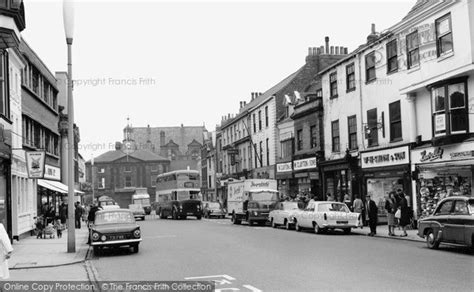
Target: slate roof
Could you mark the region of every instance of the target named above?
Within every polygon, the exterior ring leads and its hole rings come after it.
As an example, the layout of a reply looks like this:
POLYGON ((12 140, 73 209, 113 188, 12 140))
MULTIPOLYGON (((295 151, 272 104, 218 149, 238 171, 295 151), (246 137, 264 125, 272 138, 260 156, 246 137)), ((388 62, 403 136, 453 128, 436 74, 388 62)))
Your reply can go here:
MULTIPOLYGON (((143 161, 169 161, 169 159, 163 157, 147 150, 137 150, 127 155, 130 157, 143 161)), ((93 159, 95 163, 100 163, 113 162, 126 156, 126 155, 123 151, 119 150, 113 150, 105 153, 93 159)))
POLYGON ((417 0, 417 1, 415 4, 408 13, 403 19, 404 20, 405 20, 416 14, 426 8, 430 6, 440 2, 440 0, 417 0))

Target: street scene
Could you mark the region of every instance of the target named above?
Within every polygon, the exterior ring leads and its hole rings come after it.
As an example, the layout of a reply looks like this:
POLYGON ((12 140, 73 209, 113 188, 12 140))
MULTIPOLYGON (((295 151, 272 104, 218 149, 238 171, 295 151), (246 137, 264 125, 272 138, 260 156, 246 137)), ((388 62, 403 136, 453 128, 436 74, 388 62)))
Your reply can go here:
POLYGON ((474 1, 468 0, 301 1, 172 1, 0 0, 0 291, 447 291, 471 291, 474 286, 474 73, 474 1))

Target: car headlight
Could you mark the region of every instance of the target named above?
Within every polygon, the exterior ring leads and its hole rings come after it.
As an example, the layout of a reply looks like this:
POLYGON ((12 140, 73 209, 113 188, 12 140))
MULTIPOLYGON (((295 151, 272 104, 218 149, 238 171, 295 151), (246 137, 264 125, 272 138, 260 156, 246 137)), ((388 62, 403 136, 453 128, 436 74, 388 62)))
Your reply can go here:
POLYGON ((252 212, 254 213, 254 216, 258 216, 258 212, 256 211, 252 212))
POLYGON ((100 235, 98 233, 94 232, 92 235, 92 240, 96 240, 95 241, 99 239, 100 235))
POLYGON ((102 235, 101 237, 101 241, 106 241, 106 239, 107 239, 105 235, 102 235))
POLYGON ((140 238, 141 232, 139 229, 137 229, 133 232, 133 236, 136 238, 140 238))
POLYGON ((184 208, 180 205, 179 208, 181 210, 184 208))

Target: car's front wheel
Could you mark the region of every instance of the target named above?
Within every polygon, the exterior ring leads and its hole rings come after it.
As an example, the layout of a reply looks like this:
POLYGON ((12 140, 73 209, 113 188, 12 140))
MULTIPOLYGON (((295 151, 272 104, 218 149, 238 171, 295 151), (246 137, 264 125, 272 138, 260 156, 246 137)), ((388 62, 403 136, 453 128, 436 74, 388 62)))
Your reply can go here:
POLYGON ((302 230, 302 229, 298 222, 296 220, 295 225, 295 229, 297 232, 301 232, 302 230))
POLYGON ((133 252, 134 253, 138 253, 139 251, 139 244, 136 244, 132 246, 133 252))
POLYGON ((271 220, 271 224, 272 228, 277 228, 277 224, 275 223, 273 217, 271 220))
POLYGON ((432 229, 431 229, 427 231, 426 235, 426 239, 427 247, 431 249, 437 249, 439 246, 440 243, 437 239, 436 241, 436 237, 432 229))
POLYGON ((351 233, 351 228, 347 228, 343 230, 344 234, 346 234, 347 235, 351 233))
POLYGON ((316 223, 313 223, 314 227, 314 231, 316 234, 320 234, 323 233, 323 229, 319 227, 320 226, 316 223))
POLYGON ((292 228, 291 229, 291 224, 286 218, 284 222, 285 227, 287 230, 291 230, 292 228))

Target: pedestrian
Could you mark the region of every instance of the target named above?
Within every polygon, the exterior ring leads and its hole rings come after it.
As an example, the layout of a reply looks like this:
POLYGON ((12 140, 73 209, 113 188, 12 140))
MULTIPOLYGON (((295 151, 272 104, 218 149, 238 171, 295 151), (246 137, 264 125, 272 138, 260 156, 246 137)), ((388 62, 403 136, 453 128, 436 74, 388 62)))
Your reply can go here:
POLYGON ((9 271, 8 260, 10 257, 13 251, 12 245, 11 244, 10 239, 2 223, 0 223, 0 279, 4 280, 9 278, 10 276, 9 271))
POLYGON ((67 217, 68 213, 68 205, 63 202, 62 202, 59 208, 59 216, 61 223, 62 224, 66 224, 67 217))
POLYGON ((344 203, 348 206, 346 207, 351 208, 351 198, 349 194, 345 193, 344 198, 344 203))
POLYGON ((332 193, 327 193, 326 197, 327 199, 327 201, 334 201, 334 199, 331 194, 332 193))
POLYGON ((360 215, 361 221, 360 223, 361 229, 364 224, 364 206, 363 202, 360 198, 360 195, 356 194, 355 196, 356 198, 354 201, 352 206, 353 212, 361 214, 360 215))
POLYGON ((83 212, 84 212, 82 207, 80 206, 79 202, 76 202, 75 205, 75 227, 76 229, 80 229, 81 227, 81 220, 83 212))
POLYGON ((375 202, 371 199, 370 195, 367 195, 366 198, 365 211, 366 209, 366 219, 370 228, 370 232, 367 236, 372 236, 376 235, 376 230, 378 215, 378 208, 375 202))
POLYGON ((42 216, 36 218, 35 228, 37 239, 42 238, 43 238, 44 224, 44 220, 42 216))
POLYGON ((400 215, 399 224, 402 228, 403 232, 404 233, 399 236, 401 237, 405 237, 408 235, 406 231, 407 227, 410 223, 410 208, 408 207, 408 203, 406 198, 404 197, 406 196, 402 196, 399 204, 398 209, 400 209, 400 215))
POLYGON ((60 219, 57 219, 55 222, 54 228, 55 228, 57 233, 57 237, 58 239, 62 237, 62 232, 64 229, 64 225, 62 225, 60 219))
POLYGON ((397 206, 395 196, 395 192, 391 191, 392 192, 389 192, 385 202, 385 208, 387 212, 388 235, 391 236, 396 236, 395 233, 396 222, 395 213, 397 209, 397 206))

